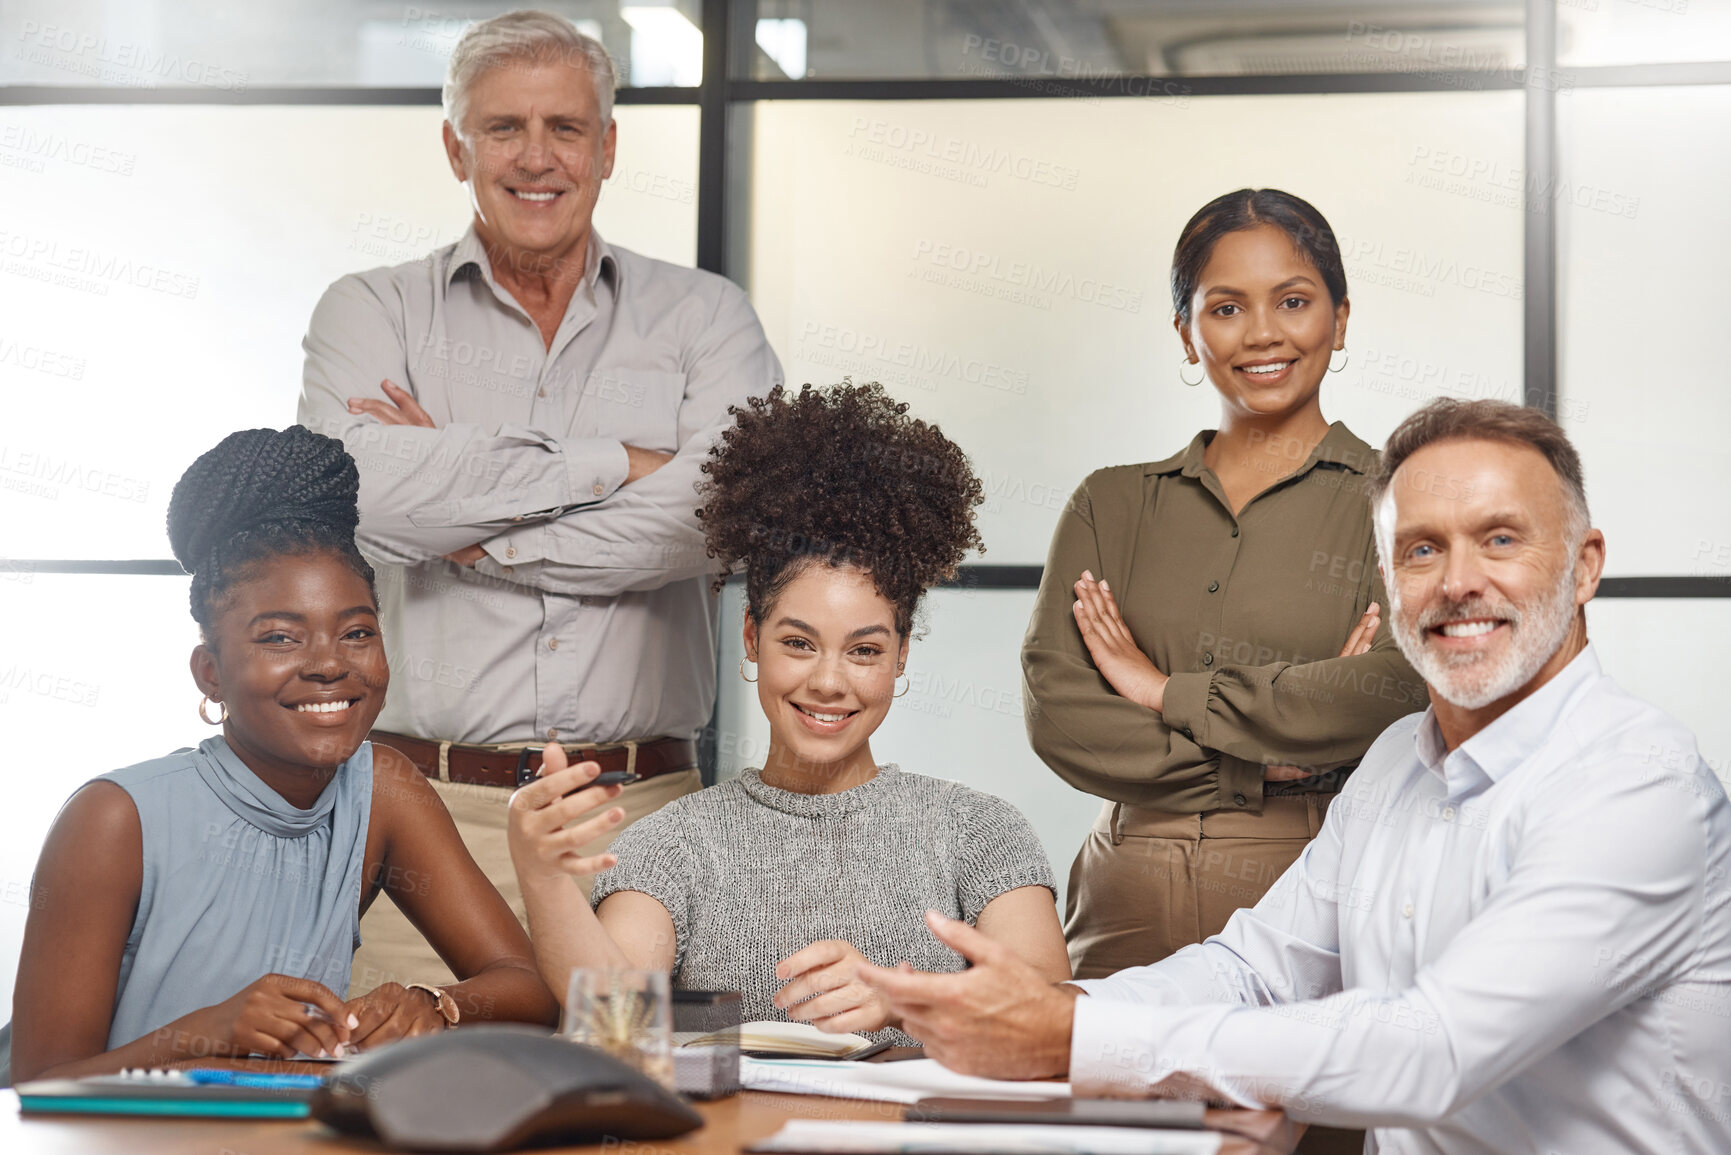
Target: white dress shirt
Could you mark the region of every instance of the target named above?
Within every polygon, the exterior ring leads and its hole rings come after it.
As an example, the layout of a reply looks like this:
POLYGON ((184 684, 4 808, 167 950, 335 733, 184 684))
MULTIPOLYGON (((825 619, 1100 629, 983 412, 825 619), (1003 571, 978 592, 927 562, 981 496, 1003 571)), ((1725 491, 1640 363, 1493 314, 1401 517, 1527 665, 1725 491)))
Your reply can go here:
POLYGON ((695 486, 716 433, 732 420, 727 410, 781 383, 781 368, 743 291, 719 276, 646 258, 591 235, 583 281, 548 347, 527 311, 496 282, 483 246, 472 228, 460 241, 416 262, 345 276, 328 289, 309 325, 299 421, 343 441, 360 466, 360 547, 375 563, 393 685, 379 727, 435 740, 482 742, 690 737, 709 721, 714 701, 717 620, 695 486), (382 378, 408 389, 438 427, 385 426, 346 409, 350 396, 383 398, 382 378), (628 485, 625 444, 676 454, 656 472, 628 485), (481 542, 487 554, 472 569, 444 561, 442 556, 481 542))
POLYGON ((1070 1076, 1079 1094, 1122 1095, 1199 1090, 1247 1106, 1281 1106, 1299 1120, 1374 1129, 1366 1151, 1465 1154, 1731 1153, 1731 806, 1684 726, 1605 677, 1590 646, 1538 691, 1453 751, 1446 750, 1432 712, 1400 720, 1379 738, 1330 810, 1321 833, 1255 908, 1239 911, 1220 934, 1153 965, 1078 984, 1070 1076))

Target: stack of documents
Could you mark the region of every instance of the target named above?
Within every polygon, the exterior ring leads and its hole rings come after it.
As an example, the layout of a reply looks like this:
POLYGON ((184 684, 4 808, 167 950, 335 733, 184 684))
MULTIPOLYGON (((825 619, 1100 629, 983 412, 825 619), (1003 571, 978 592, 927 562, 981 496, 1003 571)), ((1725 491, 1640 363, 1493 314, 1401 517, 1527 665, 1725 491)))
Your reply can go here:
POLYGON ((1217 1155, 1222 1139, 1218 1132, 1093 1126, 961 1124, 793 1120, 771 1137, 746 1149, 751 1152, 853 1155, 912 1152, 954 1155, 1175 1155, 1217 1155))
POLYGON ((934 1060, 924 1059, 890 1063, 740 1059, 740 1082, 749 1090, 910 1103, 938 1096, 1028 1100, 1070 1096, 1069 1084, 1058 1082, 1003 1081, 956 1074, 934 1060))

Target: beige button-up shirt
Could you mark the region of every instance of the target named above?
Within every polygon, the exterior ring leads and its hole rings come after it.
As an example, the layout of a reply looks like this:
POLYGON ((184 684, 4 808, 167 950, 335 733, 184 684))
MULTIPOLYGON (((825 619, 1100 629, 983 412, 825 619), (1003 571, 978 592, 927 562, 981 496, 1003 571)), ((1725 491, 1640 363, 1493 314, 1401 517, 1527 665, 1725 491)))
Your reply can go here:
POLYGON ((1027 728, 1033 747, 1049 767, 1075 787, 1111 800, 1176 813, 1261 809, 1264 793, 1339 789, 1341 775, 1324 773, 1298 784, 1263 786, 1265 764, 1292 764, 1326 771, 1350 767, 1395 719, 1426 708, 1429 694, 1393 641, 1387 597, 1378 570, 1364 475, 1375 462, 1375 451, 1337 422, 1296 470, 1253 498, 1235 516, 1203 455, 1214 431, 1199 433, 1184 451, 1163 461, 1098 470, 1083 481, 1060 518, 1022 651, 1027 728), (1073 584, 1085 568, 1108 581, 1131 635, 1159 669, 1169 674, 1163 714, 1119 696, 1096 670, 1073 617, 1073 584), (1341 659, 1338 651, 1372 600, 1383 606, 1382 624, 1367 654, 1341 659))
POLYGON ((591 237, 585 277, 549 347, 525 309, 495 281, 482 245, 472 229, 460 241, 416 262, 346 276, 327 289, 309 324, 299 421, 344 441, 360 468, 361 549, 375 562, 392 683, 380 727, 436 740, 483 742, 691 737, 709 721, 715 696, 717 620, 695 491, 701 464, 733 407, 780 384, 783 372, 743 291, 720 276, 656 261, 591 237), (347 412, 350 396, 381 397, 385 378, 409 390, 438 427, 389 426, 347 412), (628 484, 625 444, 676 454, 650 476, 628 484), (442 560, 444 555, 480 542, 488 554, 472 569, 442 560))

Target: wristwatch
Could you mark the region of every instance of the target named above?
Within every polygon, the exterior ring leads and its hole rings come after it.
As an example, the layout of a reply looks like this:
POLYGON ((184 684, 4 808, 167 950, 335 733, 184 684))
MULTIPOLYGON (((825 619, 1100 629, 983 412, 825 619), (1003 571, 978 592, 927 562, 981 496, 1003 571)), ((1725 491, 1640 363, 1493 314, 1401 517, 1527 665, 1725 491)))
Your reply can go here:
POLYGON ((438 1010, 446 1022, 447 1029, 454 1027, 460 1022, 460 1011, 454 998, 444 989, 424 983, 412 982, 405 985, 405 989, 424 991, 433 997, 438 1010))

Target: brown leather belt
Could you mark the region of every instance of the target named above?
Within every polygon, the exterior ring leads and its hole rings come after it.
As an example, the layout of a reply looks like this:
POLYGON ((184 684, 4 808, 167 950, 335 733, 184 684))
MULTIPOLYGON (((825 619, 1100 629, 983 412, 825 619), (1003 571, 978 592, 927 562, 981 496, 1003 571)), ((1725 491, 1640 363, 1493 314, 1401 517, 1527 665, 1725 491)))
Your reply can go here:
MULTIPOLYGON (((438 742, 382 731, 372 731, 369 740, 401 751, 426 776, 436 780, 513 789, 534 776, 541 766, 541 748, 483 746, 438 742)), ((602 745, 561 743, 571 762, 598 761, 602 772, 616 771, 634 773, 640 780, 694 768, 698 765, 695 740, 666 738, 649 741, 602 745)))

